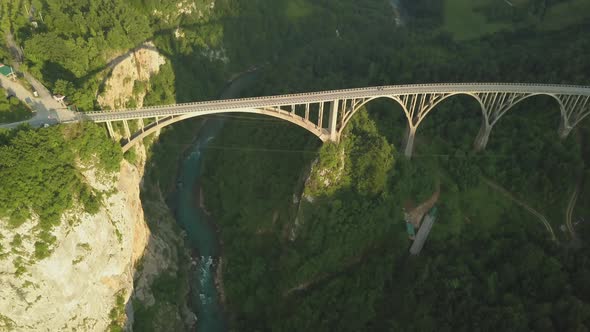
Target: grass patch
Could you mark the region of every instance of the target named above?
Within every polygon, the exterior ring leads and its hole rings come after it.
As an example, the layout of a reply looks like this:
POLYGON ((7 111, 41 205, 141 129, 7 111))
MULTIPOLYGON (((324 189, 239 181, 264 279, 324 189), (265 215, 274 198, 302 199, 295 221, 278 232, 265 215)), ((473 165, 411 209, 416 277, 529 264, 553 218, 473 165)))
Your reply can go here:
POLYGON ((448 32, 452 33, 457 40, 464 40, 473 39, 505 29, 511 29, 513 25, 506 23, 501 23, 489 22, 483 14, 477 11, 477 9, 497 1, 487 0, 446 0, 444 7, 444 25, 443 29, 448 32))
POLYGON ((584 0, 572 0, 556 3, 548 6, 545 11, 535 10, 530 0, 511 0, 512 7, 506 1, 498 0, 445 0, 444 7, 444 30, 452 34, 456 40, 467 40, 474 39, 503 30, 511 30, 521 27, 528 27, 540 31, 549 31, 563 29, 573 25, 582 23, 590 18, 590 1, 584 0), (486 17, 486 12, 497 18, 486 17))
POLYGON ((538 27, 539 30, 559 30, 571 25, 579 24, 590 19, 590 1, 586 0, 571 0, 552 5, 547 11, 542 22, 538 27))
POLYGON ((125 328, 123 328, 125 320, 126 315, 125 314, 125 305, 124 290, 121 290, 116 294, 115 305, 111 310, 108 317, 112 320, 108 327, 106 331, 113 332, 123 332, 125 328))
POLYGON ((306 0, 292 0, 287 3, 286 11, 286 15, 290 20, 294 20, 306 17, 312 14, 313 10, 313 5, 306 0))

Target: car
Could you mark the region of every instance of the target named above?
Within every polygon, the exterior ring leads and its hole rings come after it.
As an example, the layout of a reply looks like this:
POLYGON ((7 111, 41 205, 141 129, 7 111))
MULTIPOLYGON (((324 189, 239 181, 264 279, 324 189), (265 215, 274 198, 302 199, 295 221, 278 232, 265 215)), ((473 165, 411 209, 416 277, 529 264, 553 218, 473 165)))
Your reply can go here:
POLYGON ((43 126, 43 128, 47 128, 51 126, 50 125, 49 123, 44 123, 43 126))

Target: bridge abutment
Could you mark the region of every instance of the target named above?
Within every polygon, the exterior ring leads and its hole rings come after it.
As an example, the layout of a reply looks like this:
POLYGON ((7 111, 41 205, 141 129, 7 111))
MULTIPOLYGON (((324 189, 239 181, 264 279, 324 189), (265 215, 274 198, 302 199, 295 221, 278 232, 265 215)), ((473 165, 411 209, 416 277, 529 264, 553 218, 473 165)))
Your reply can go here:
POLYGON ((474 147, 475 151, 484 151, 488 143, 491 132, 493 126, 491 125, 484 119, 482 122, 482 124, 479 132, 474 143, 474 147))

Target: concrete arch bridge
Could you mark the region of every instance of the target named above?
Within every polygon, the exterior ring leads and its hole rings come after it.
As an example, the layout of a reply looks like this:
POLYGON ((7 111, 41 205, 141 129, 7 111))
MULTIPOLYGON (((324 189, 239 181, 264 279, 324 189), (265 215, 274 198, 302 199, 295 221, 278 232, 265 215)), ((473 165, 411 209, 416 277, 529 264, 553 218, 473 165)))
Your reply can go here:
POLYGON ((406 116, 408 127, 404 150, 407 157, 411 157, 416 131, 424 119, 442 102, 448 98, 457 95, 467 95, 475 98, 481 107, 482 117, 481 128, 475 142, 475 149, 480 150, 485 148, 494 125, 515 105, 530 97, 545 95, 552 97, 559 107, 561 114, 561 122, 559 126, 559 136, 565 138, 574 127, 590 114, 590 87, 585 86, 508 83, 463 83, 459 84, 425 84, 373 87, 282 95, 188 103, 121 110, 92 112, 78 115, 81 119, 106 124, 110 135, 114 138, 113 123, 121 121, 126 132, 121 142, 124 152, 148 135, 176 122, 203 115, 229 113, 243 113, 262 114, 288 121, 309 131, 324 142, 328 141, 339 142, 342 133, 347 124, 357 111, 373 100, 386 97, 400 104, 406 116), (131 120, 140 120, 140 128, 135 132, 131 132, 127 122, 131 120), (144 119, 155 119, 147 125, 143 124, 144 119))

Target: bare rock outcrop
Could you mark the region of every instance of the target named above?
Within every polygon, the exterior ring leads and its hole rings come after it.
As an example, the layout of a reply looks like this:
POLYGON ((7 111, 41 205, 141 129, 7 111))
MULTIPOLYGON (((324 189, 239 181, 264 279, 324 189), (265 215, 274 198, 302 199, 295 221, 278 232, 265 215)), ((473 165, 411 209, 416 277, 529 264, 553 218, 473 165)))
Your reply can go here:
POLYGON ((9 247, 15 236, 23 239, 21 245, 0 260, 0 325, 0 330, 17 331, 103 331, 114 321, 110 314, 116 306, 117 296, 128 300, 133 287, 134 265, 143 254, 149 234, 144 219, 139 193, 140 176, 136 168, 123 161, 120 174, 114 179, 99 179, 91 172, 86 172, 85 177, 95 189, 109 189, 112 193, 106 197, 98 213, 91 215, 76 209, 62 215, 62 223, 52 231, 57 240, 55 246, 49 258, 38 261, 32 260, 34 245, 27 237, 36 221, 32 219, 16 229, 0 228, 2 246, 9 247), (24 260, 24 270, 17 271, 14 261, 24 260))

